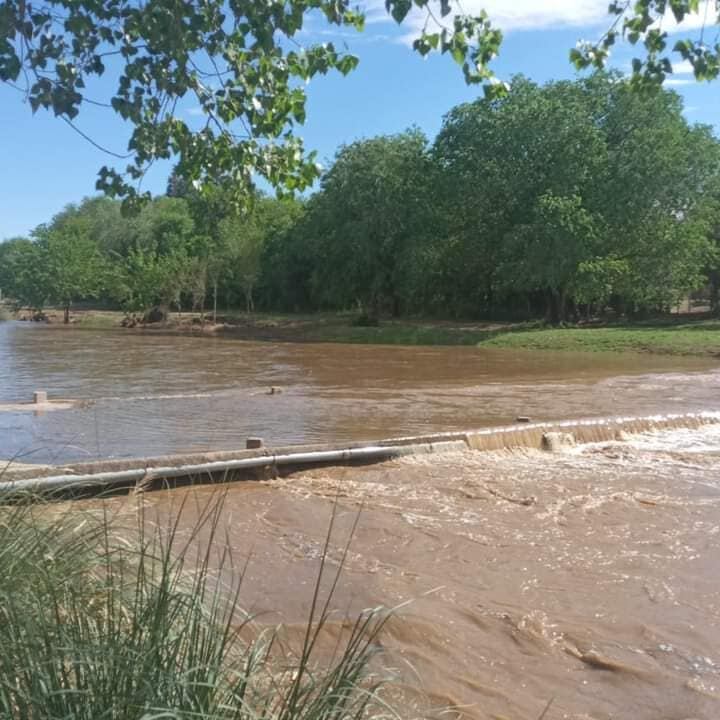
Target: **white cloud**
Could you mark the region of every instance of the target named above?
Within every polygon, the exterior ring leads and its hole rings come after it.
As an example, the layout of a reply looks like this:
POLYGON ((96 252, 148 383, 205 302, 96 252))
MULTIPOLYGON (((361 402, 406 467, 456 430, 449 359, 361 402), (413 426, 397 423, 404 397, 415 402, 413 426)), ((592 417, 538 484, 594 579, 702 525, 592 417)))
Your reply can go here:
POLYGON ((718 8, 716 0, 705 0, 700 3, 698 12, 685 17, 681 23, 677 22, 669 9, 662 21, 662 29, 669 33, 690 32, 702 29, 704 27, 710 27, 716 23, 718 18, 718 8))
POLYGON ((678 75, 686 75, 693 74, 694 70, 690 62, 686 60, 677 63, 673 63, 672 68, 673 74, 678 75))
POLYGON ((664 86, 681 86, 695 84, 696 81, 694 79, 684 78, 670 78, 664 81, 664 86))
POLYGON ((485 9, 495 25, 506 31, 547 29, 551 28, 593 25, 607 18, 607 0, 544 0, 540 3, 535 0, 471 0, 468 4, 463 3, 464 10, 470 14, 485 9))
POLYGON ((185 112, 189 115, 196 117, 203 116, 205 113, 201 106, 194 106, 186 109, 185 112))
MULTIPOLYGON (((477 14, 484 8, 494 25, 506 31, 544 29, 559 27, 591 25, 608 18, 607 14, 608 0, 544 0, 540 3, 535 0, 463 0, 462 8, 466 14, 477 14)), ((368 0, 364 7, 376 23, 384 13, 385 18, 390 19, 385 9, 384 0, 368 0)), ((424 22, 425 14, 421 11, 414 11, 408 20, 424 22)), ((437 6, 432 9, 437 13, 437 6)))
MULTIPOLYGON (((557 29, 575 27, 608 29, 614 18, 608 14, 608 0, 462 0, 462 11, 467 14, 474 15, 484 9, 494 25, 506 32, 557 29)), ((669 11, 662 23, 662 28, 670 33, 695 31, 707 24, 712 26, 717 20, 716 0, 702 0, 699 12, 688 16, 679 25, 669 11)), ((425 11, 414 8, 404 23, 407 34, 402 38, 409 42, 420 34, 426 19, 425 11)), ((392 22, 385 8, 385 0, 366 0, 364 4, 368 23, 392 22)), ((439 2, 435 0, 430 0, 430 5, 437 16, 439 2)), ((458 3, 453 3, 454 10, 458 9, 458 3)), ((452 19, 451 15, 443 21, 452 19)))

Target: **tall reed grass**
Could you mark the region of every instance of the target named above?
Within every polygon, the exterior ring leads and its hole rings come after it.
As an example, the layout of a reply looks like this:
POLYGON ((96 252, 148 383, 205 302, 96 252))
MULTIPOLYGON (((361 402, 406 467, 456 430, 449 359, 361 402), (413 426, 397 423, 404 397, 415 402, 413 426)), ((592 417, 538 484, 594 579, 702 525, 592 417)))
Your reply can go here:
POLYGON ((86 510, 25 498, 0 506, 0 717, 16 720, 210 720, 357 720, 391 714, 380 698, 381 679, 373 669, 378 637, 388 616, 382 609, 365 612, 353 623, 333 657, 320 657, 318 639, 331 618, 330 597, 337 583, 339 569, 330 578, 326 558, 332 532, 330 528, 301 648, 290 658, 279 650, 278 629, 254 629, 252 620, 239 609, 243 572, 233 572, 232 554, 222 534, 222 496, 206 507, 187 533, 181 507, 171 521, 160 523, 139 508, 129 528, 103 509, 86 510), (320 586, 330 582, 330 595, 321 597, 320 586))

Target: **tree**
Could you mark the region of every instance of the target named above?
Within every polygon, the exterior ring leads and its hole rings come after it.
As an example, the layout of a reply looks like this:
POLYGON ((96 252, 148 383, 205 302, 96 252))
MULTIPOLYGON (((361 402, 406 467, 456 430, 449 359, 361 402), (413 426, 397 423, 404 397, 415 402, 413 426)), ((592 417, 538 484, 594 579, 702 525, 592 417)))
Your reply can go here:
POLYGON ((501 272, 506 275, 505 282, 508 286, 525 293, 539 291, 546 299, 546 319, 554 324, 565 322, 568 297, 581 283, 583 264, 592 258, 598 249, 597 221, 588 210, 584 208, 582 198, 576 195, 568 196, 555 196, 551 194, 544 194, 539 197, 534 206, 532 216, 528 222, 514 226, 506 238, 503 249, 504 263, 501 272))
POLYGON ((4 295, 14 300, 17 304, 27 306, 36 311, 41 311, 47 300, 48 294, 46 272, 47 268, 42 258, 41 250, 38 245, 27 238, 11 238, 0 244, 0 286, 4 295))
POLYGON ((263 244, 261 263, 259 293, 261 304, 266 308, 296 312, 316 309, 311 284, 313 270, 316 264, 315 247, 313 242, 312 223, 308 221, 307 205, 313 203, 286 200, 277 202, 278 210, 274 215, 283 217, 284 221, 269 233, 263 244))
MULTIPOLYGON (((234 214, 246 212, 247 206, 240 210, 234 205, 231 194, 220 187, 211 187, 201 193, 194 189, 184 188, 189 210, 197 229, 192 253, 202 261, 195 264, 195 274, 198 280, 195 284, 195 296, 199 294, 201 287, 207 287, 208 280, 211 285, 213 298, 213 323, 217 323, 217 307, 219 282, 226 273, 229 259, 229 249, 226 238, 221 231, 221 226, 224 220, 234 214), (198 274, 203 274, 202 283, 198 274)), ((202 303, 204 310, 204 297, 202 303)))
MULTIPOLYGON (((561 293, 554 263, 563 261, 554 254, 565 250, 564 244, 573 245, 574 233, 567 234, 568 224, 587 227, 590 222, 582 203, 588 187, 602 178, 605 149, 601 132, 594 120, 590 96, 583 83, 557 82, 541 87, 522 77, 516 77, 507 96, 494 102, 481 100, 456 107, 446 116, 432 153, 442 173, 438 188, 445 210, 447 233, 453 238, 446 261, 450 266, 444 293, 450 303, 462 302, 464 312, 487 312, 510 299, 509 295, 520 290, 526 295, 536 290, 546 299, 548 316, 557 315, 555 292, 561 293), (537 231, 541 225, 546 241, 545 222, 559 231, 550 244, 541 243, 537 231)), ((564 273, 568 281, 570 271, 566 264, 564 273)))
POLYGON ((190 266, 191 260, 181 249, 161 256, 157 251, 138 248, 131 250, 124 263, 122 270, 123 279, 116 296, 127 313, 145 313, 153 307, 159 307, 165 315, 170 307, 181 308, 182 293, 190 290, 190 266))
MULTIPOLYGON (((176 157, 179 177, 202 186, 222 186, 238 195, 251 189, 255 175, 290 191, 308 187, 319 173, 312 154, 307 155, 294 128, 305 120, 305 95, 302 82, 335 69, 345 75, 357 66, 357 57, 339 52, 331 42, 299 48, 297 38, 309 17, 322 17, 332 26, 363 29, 364 17, 348 0, 267 0, 206 0, 202 1, 150 0, 140 3, 123 0, 49 0, 36 4, 23 0, 6 0, 0 7, 0 79, 21 91, 33 110, 48 109, 71 125, 85 102, 109 107, 133 127, 126 153, 107 152, 130 163, 122 170, 106 166, 100 169, 97 187, 108 194, 122 196, 131 202, 141 195, 135 185, 154 161, 176 157), (201 129, 194 129, 175 113, 179 101, 191 96, 207 117, 201 129), (98 100, 85 92, 94 77, 109 76, 110 96, 98 100)), ((485 12, 467 14, 448 0, 386 0, 387 12, 400 24, 411 14, 424 13, 426 21, 412 47, 422 55, 435 51, 449 54, 461 67, 467 82, 484 82, 487 97, 498 97, 506 90, 489 69, 501 46, 503 32, 493 27, 485 12)), ((583 44, 570 53, 576 67, 604 67, 613 44, 620 38, 643 46, 644 55, 633 62, 633 78, 639 83, 659 83, 673 70, 668 51, 669 34, 662 24, 667 14, 679 24, 697 19, 701 0, 615 0, 609 7, 614 23, 598 44, 583 44)), ((690 63, 698 80, 716 78, 720 67, 720 47, 706 43, 703 32, 699 38, 680 39, 671 51, 690 63)), ((707 14, 706 25, 717 24, 717 12, 707 14)))
POLYGON ((142 212, 126 224, 126 248, 142 249, 162 256, 180 252, 189 252, 198 233, 188 202, 181 198, 159 197, 144 207, 142 212))
POLYGON ((682 114, 682 104, 677 94, 657 88, 636 94, 615 75, 599 74, 582 81, 550 83, 541 87, 520 78, 514 79, 508 96, 494 101, 481 100, 454 108, 446 118, 432 151, 442 173, 438 189, 443 195, 447 248, 443 261, 448 268, 443 291, 449 305, 474 299, 476 313, 524 305, 526 314, 543 304, 547 318, 561 322, 569 306, 594 304, 601 306, 613 295, 629 307, 657 307, 669 305, 678 294, 698 285, 697 271, 708 258, 709 225, 700 217, 720 174, 718 143, 706 127, 690 127, 682 114))
POLYGON ((538 85, 518 76, 506 96, 459 105, 448 114, 432 147, 418 131, 360 141, 341 148, 315 194, 302 202, 255 195, 241 213, 222 186, 205 193, 193 187, 184 197, 158 197, 130 219, 121 217, 119 201, 92 197, 66 208, 36 232, 36 242, 18 239, 0 247, 0 284, 20 302, 39 309, 51 299, 69 309, 69 302, 101 292, 91 284, 103 278, 102 298, 118 302, 129 312, 192 306, 203 312, 211 292, 215 318, 218 296, 243 301, 249 313, 253 308, 303 310, 359 308, 372 320, 384 313, 433 313, 441 316, 546 317, 554 323, 609 311, 629 314, 664 311, 709 279, 719 285, 717 223, 720 195, 720 144, 709 127, 687 124, 679 95, 656 87, 639 94, 617 75, 600 73, 582 80, 538 85), (85 272, 98 262, 98 272, 85 272), (79 245, 74 257, 70 241, 79 245))
POLYGON ((168 179, 166 193, 167 197, 179 198, 183 198, 187 199, 191 193, 191 188, 185 179, 178 173, 177 169, 174 168, 170 174, 168 179))
POLYGON ((125 244, 122 252, 123 264, 122 280, 115 295, 128 312, 144 312, 157 305, 165 313, 172 307, 181 309, 183 293, 190 293, 191 260, 195 248, 198 243, 196 227, 187 201, 181 198, 159 197, 148 204, 137 216, 126 222, 125 244))
POLYGON ((69 323, 71 305, 77 300, 95 297, 103 287, 105 278, 105 265, 96 244, 89 235, 86 224, 81 217, 58 220, 51 225, 38 227, 34 232, 40 253, 39 260, 45 267, 48 297, 51 301, 60 305, 63 309, 65 324, 69 323))
MULTIPOLYGON (((186 2, 175 0, 149 0, 139 3, 128 0, 51 0, 33 5, 25 0, 7 0, 0 8, 0 81, 12 84, 26 96, 33 111, 48 109, 71 125, 85 102, 108 106, 132 126, 126 153, 113 153, 117 159, 130 161, 123 171, 107 165, 100 170, 97 187, 108 194, 123 196, 131 201, 140 196, 135 184, 155 160, 176 157, 178 174, 188 182, 244 193, 252 187, 255 175, 290 191, 307 187, 318 175, 313 154, 306 155, 294 128, 305 121, 305 81, 333 70, 346 74, 357 66, 357 57, 339 52, 331 42, 301 48, 296 40, 309 16, 325 19, 330 25, 361 30, 365 19, 349 0, 271 0, 259 3, 254 0, 210 0, 186 2), (191 96, 208 119, 202 129, 194 130, 175 113, 177 103, 191 96), (85 90, 93 78, 109 76, 110 97, 96 99, 85 90)), ((425 32, 415 48, 424 54, 434 49, 450 54, 461 66, 468 82, 481 82, 491 77, 487 67, 502 38, 484 16, 460 15, 436 32, 425 32)), ((388 13, 401 23, 413 8, 431 16, 425 0, 387 0, 388 13)), ((447 0, 440 0, 438 16, 451 13, 447 0)))
POLYGON ((427 140, 418 130, 412 130, 396 136, 383 136, 351 144, 340 149, 332 166, 322 179, 320 192, 308 208, 308 220, 312 225, 316 246, 315 290, 319 298, 336 306, 357 306, 374 319, 385 309, 397 315, 412 291, 408 284, 417 247, 423 238, 429 209, 428 196, 431 164, 427 154, 427 140))
POLYGON ((231 214, 222 220, 219 229, 221 256, 228 282, 235 282, 240 288, 244 299, 246 312, 250 313, 255 311, 255 291, 262 275, 266 244, 290 231, 298 215, 298 205, 292 200, 277 200, 265 197, 258 197, 248 212, 231 214))
POLYGON ((587 81, 590 89, 598 99, 596 116, 601 124, 607 149, 607 163, 603 182, 589 186, 587 203, 603 217, 606 224, 605 255, 625 264, 626 272, 616 276, 615 291, 629 308, 645 309, 669 307, 685 294, 702 284, 699 274, 712 253, 711 227, 716 205, 716 189, 720 173, 720 147, 710 128, 700 125, 690 126, 684 116, 681 98, 674 92, 657 90, 638 94, 626 86, 597 78, 587 81))

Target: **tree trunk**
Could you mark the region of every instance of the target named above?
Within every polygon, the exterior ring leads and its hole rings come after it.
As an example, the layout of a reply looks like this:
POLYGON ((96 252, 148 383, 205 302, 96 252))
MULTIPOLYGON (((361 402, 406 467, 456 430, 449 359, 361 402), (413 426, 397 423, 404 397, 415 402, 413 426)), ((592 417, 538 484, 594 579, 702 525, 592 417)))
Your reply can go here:
POLYGON ((716 314, 720 313, 720 271, 714 271, 709 274, 710 286, 710 307, 712 312, 716 314))
POLYGON ((551 289, 546 291, 546 301, 547 305, 546 314, 546 320, 553 325, 559 325, 565 321, 566 313, 566 296, 564 290, 551 289))
POLYGON ((369 317, 374 321, 379 320, 380 316, 381 308, 381 299, 379 293, 374 293, 370 303, 369 312, 369 317))
POLYGON ((555 324, 555 320, 554 316, 555 308, 554 300, 552 291, 546 289, 545 294, 546 311, 545 312, 545 322, 552 324, 555 324))
POLYGON ((70 318, 70 305, 68 302, 64 307, 64 321, 63 319, 64 324, 69 324, 70 318))
POLYGON ((392 314, 393 318, 398 318, 400 315, 400 300, 397 295, 393 294, 392 301, 392 314))
POLYGON ((214 280, 213 287, 213 324, 217 324, 217 280, 214 280))

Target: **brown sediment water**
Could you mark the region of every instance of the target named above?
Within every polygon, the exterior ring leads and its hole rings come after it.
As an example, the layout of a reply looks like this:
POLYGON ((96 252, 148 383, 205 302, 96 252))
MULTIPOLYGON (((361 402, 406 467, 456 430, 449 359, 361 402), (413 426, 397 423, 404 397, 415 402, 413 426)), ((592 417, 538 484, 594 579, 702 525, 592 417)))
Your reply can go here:
POLYGON ((227 338, 147 335, 123 332, 96 332, 12 322, 0 324, 0 406, 27 402, 35 390, 47 390, 50 399, 64 399, 75 403, 70 409, 0 412, 0 457, 19 457, 24 462, 66 462, 99 458, 150 456, 244 447, 246 436, 261 436, 269 446, 303 443, 364 441, 403 435, 450 432, 511 423, 521 414, 537 421, 601 416, 693 412, 719 409, 720 375, 718 359, 603 353, 562 353, 481 349, 469 347, 403 347, 243 342, 227 338))
MULTIPOLYGON (((407 718, 429 715, 483 719, 537 720, 550 701, 545 720, 717 720, 720 709, 720 424, 629 434, 623 439, 568 446, 555 453, 528 448, 485 452, 467 451, 397 459, 376 466, 309 470, 266 482, 227 485, 222 524, 239 567, 245 568, 242 602, 264 624, 287 623, 290 635, 307 617, 326 533, 335 507, 335 528, 329 553, 333 570, 356 521, 340 584, 332 601, 338 623, 368 607, 402 605, 381 638, 381 662, 392 681, 387 694, 407 718)), ((182 527, 188 527, 219 489, 206 486, 107 501, 112 509, 134 515, 138 503, 167 517, 184 502, 182 527)))
POLYGON ((269 445, 318 442, 339 443, 396 436, 463 432, 468 450, 398 459, 368 467, 314 469, 263 482, 197 487, 83 502, 133 518, 139 505, 166 518, 183 506, 182 533, 221 488, 226 491, 222 530, 245 577, 241 602, 264 624, 285 623, 290 637, 306 620, 332 510, 336 512, 329 566, 336 567, 353 524, 358 522, 333 603, 338 621, 375 605, 403 605, 383 634, 381 663, 392 680, 387 695, 407 717, 456 714, 473 719, 537 720, 552 699, 544 720, 717 720, 720 709, 720 424, 685 418, 676 428, 668 414, 719 410, 720 385, 717 360, 646 356, 498 351, 474 349, 247 343, 228 339, 149 336, 31 327, 8 322, 0 326, 0 404, 27 401, 35 389, 82 403, 53 413, 0 412, 0 457, 30 450, 33 461, 142 456, 241 447, 247 435, 261 435, 269 445), (540 450, 545 432, 568 433, 567 425, 482 431, 526 415, 534 421, 654 414, 662 417, 572 425, 577 444, 558 442, 559 453, 540 450))

